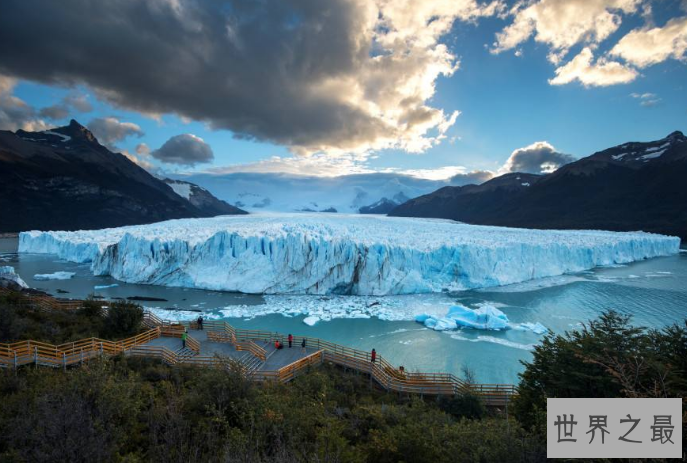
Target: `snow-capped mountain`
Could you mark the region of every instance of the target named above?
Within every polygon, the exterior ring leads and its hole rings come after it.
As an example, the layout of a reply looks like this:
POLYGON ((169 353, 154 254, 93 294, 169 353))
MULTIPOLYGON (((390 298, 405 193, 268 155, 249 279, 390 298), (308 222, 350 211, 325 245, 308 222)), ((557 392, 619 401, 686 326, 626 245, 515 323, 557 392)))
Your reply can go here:
POLYGON ((644 143, 640 142, 631 142, 596 153, 588 158, 590 159, 617 164, 638 169, 640 169, 652 162, 661 158, 665 161, 672 162, 683 160, 687 160, 687 138, 680 131, 675 131, 663 139, 651 142, 644 143))
POLYGON ((378 201, 368 206, 361 207, 359 210, 359 213, 364 214, 387 214, 397 206, 406 202, 410 199, 401 192, 400 192, 391 199, 384 197, 378 201))
POLYGON ((173 190, 177 194, 188 201, 200 210, 209 216, 233 214, 245 214, 246 212, 231 205, 224 201, 218 199, 208 191, 206 189, 192 183, 181 180, 175 180, 167 178, 162 180, 169 185, 173 190))
POLYGON ((382 173, 347 175, 336 177, 323 177, 274 173, 232 173, 228 174, 197 174, 174 178, 192 182, 210 191, 219 198, 237 207, 252 212, 319 212, 335 210, 339 213, 358 213, 361 209, 375 204, 384 198, 399 204, 407 200, 430 192, 450 183, 446 181, 439 181, 416 178, 407 175, 382 173))
POLYGON ((0 232, 10 232, 34 229, 60 229, 65 230, 88 229, 155 222, 172 218, 193 217, 207 217, 215 214, 205 212, 177 194, 164 182, 156 178, 121 154, 112 152, 100 144, 91 132, 73 119, 68 126, 40 132, 16 131, 0 131, 0 232))
POLYGON ((588 269, 600 265, 610 265, 678 253, 680 241, 676 238, 644 233, 619 233, 600 231, 566 231, 534 230, 467 225, 445 220, 402 218, 354 214, 324 214, 290 213, 174 220, 153 224, 92 231, 62 232, 25 232, 20 235, 19 252, 50 253, 72 262, 89 263, 95 275, 109 275, 126 282, 266 294, 328 294, 383 295, 440 292, 503 285, 588 269))
POLYGON ((527 174, 509 174, 491 180, 479 186, 445 187, 430 194, 413 199, 391 211, 390 215, 398 216, 447 218, 475 224, 536 228, 601 229, 622 231, 641 230, 680 236, 687 240, 687 138, 680 132, 673 132, 665 138, 650 142, 631 142, 601 151, 564 166, 550 174, 539 176, 527 174))

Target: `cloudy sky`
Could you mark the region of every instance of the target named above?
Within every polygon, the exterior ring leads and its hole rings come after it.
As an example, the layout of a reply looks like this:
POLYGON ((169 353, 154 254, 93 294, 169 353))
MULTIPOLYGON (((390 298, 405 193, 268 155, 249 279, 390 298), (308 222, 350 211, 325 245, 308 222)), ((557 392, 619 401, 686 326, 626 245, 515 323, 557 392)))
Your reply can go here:
POLYGON ((687 130, 687 2, 678 0, 534 0, 517 2, 462 0, 111 0, 4 0, 0 8, 0 129, 40 130, 65 124, 71 117, 88 126, 103 144, 124 153, 147 169, 165 172, 277 172, 329 176, 351 173, 397 172, 430 179, 456 178, 484 179, 486 174, 512 171, 547 172, 571 160, 626 141, 659 139, 675 130, 687 130))

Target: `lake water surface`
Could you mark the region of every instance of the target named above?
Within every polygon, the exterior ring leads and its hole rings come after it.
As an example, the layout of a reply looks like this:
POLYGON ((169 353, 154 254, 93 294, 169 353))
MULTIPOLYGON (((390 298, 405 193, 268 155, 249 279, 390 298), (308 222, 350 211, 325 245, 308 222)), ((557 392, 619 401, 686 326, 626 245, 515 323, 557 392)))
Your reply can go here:
POLYGON ((383 297, 262 296, 122 283, 109 277, 96 277, 91 274, 88 265, 65 262, 51 255, 17 254, 17 239, 0 239, 0 265, 11 265, 29 285, 60 297, 84 298, 92 293, 109 299, 137 296, 161 298, 167 301, 141 303, 168 319, 196 318, 201 311, 209 318, 225 319, 236 327, 269 330, 321 338, 365 350, 375 349, 391 361, 411 371, 444 371, 459 374, 464 365, 475 371, 479 383, 515 383, 522 368, 520 361, 530 359, 532 346, 542 337, 529 331, 490 331, 462 330, 451 332, 436 332, 412 321, 413 314, 426 313, 442 316, 452 304, 457 302, 472 308, 488 303, 503 311, 513 323, 538 322, 554 332, 570 330, 610 308, 632 316, 635 324, 650 327, 661 327, 675 323, 683 323, 687 316, 687 253, 683 250, 679 255, 659 258, 611 268, 600 268, 585 272, 492 289, 441 294, 383 297), (33 275, 58 271, 76 272, 75 277, 68 280, 35 281, 33 275), (317 316, 323 320, 310 327, 302 322, 308 314, 317 316))

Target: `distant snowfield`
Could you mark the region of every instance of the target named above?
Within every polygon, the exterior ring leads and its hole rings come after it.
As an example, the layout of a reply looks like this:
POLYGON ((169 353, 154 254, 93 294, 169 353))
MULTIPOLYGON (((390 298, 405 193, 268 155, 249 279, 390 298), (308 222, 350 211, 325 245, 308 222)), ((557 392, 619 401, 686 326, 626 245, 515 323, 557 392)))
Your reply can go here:
POLYGON ((679 238, 639 232, 623 233, 600 231, 551 231, 475 226, 442 220, 353 215, 290 213, 174 220, 153 224, 92 231, 60 232, 25 232, 20 234, 19 253, 50 253, 73 262, 90 262, 93 274, 111 276, 125 282, 265 294, 369 295, 376 296, 452 291, 505 285, 611 265, 679 253, 679 238))
MULTIPOLYGON (((252 213, 274 212, 321 211, 333 208, 339 213, 357 213, 361 207, 368 206, 384 198, 400 203, 412 198, 427 194, 447 185, 460 185, 465 183, 451 183, 447 180, 428 180, 400 174, 371 174, 345 175, 337 177, 325 177, 267 173, 232 173, 223 175, 207 174, 197 174, 189 176, 178 176, 174 178, 191 182, 205 188, 218 198, 252 213)), ((472 179, 468 182, 473 182, 478 180, 472 179)))

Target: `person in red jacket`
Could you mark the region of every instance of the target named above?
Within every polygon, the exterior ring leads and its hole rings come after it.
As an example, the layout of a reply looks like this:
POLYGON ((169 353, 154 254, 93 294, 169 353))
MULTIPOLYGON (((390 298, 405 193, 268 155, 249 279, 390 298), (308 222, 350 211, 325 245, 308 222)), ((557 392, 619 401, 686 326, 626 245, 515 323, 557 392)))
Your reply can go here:
POLYGON ((376 359, 376 350, 373 348, 371 352, 371 362, 374 363, 375 363, 376 359))
POLYGON ((292 334, 289 334, 288 336, 288 340, 289 348, 292 348, 293 337, 292 334))

